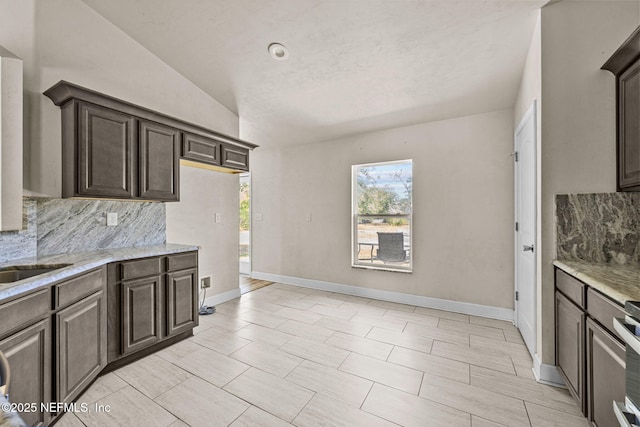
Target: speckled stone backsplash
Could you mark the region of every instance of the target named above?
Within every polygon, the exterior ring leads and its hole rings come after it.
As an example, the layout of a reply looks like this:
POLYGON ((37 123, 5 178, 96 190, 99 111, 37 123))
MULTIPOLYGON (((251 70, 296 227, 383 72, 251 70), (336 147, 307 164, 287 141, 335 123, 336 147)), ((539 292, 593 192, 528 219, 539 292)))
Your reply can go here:
POLYGON ((0 232, 0 262, 21 258, 75 252, 79 252, 128 247, 148 246, 166 243, 166 212, 164 203, 58 199, 40 198, 24 198, 24 230, 18 231, 0 232), (118 225, 111 227, 106 226, 106 213, 118 213, 118 225))
POLYGON ((578 260, 623 265, 640 265, 640 193, 630 193, 608 193, 586 194, 556 195, 557 236, 557 259, 562 260, 578 260))

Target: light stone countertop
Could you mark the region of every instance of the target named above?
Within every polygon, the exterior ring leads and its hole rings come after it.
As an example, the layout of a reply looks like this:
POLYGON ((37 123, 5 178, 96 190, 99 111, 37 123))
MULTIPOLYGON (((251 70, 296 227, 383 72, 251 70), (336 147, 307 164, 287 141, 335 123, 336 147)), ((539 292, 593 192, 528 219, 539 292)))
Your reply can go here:
POLYGON ((72 264, 72 265, 39 275, 7 284, 0 284, 0 302, 5 299, 49 285, 53 283, 110 263, 132 259, 164 255, 198 250, 199 246, 174 244, 163 244, 159 245, 111 249, 95 251, 50 255, 40 257, 24 258, 0 263, 0 270, 15 266, 62 264, 72 264))
POLYGON ((562 270, 578 279, 623 305, 628 301, 640 301, 640 269, 636 266, 624 266, 580 261, 556 260, 552 263, 562 270))

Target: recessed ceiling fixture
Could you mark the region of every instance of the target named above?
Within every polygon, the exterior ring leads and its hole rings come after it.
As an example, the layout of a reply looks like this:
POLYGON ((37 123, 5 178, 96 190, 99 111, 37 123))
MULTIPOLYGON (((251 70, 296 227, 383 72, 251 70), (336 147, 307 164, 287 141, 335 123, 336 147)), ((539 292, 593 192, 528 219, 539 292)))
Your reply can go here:
POLYGON ((288 58, 289 54, 287 48, 283 45, 279 43, 272 43, 268 46, 268 50, 270 54, 274 59, 279 60, 285 60, 288 58))

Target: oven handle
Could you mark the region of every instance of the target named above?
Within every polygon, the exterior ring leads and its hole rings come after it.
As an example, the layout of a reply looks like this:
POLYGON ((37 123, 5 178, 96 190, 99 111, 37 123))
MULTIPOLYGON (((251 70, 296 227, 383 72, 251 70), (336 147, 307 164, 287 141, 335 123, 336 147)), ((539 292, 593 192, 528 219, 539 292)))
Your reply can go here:
POLYGON ((618 333, 624 342, 628 345, 638 354, 640 354, 640 340, 629 328, 635 329, 635 327, 640 325, 632 321, 628 316, 626 319, 618 318, 614 318, 614 328, 618 333))
POLYGON ((636 421, 636 417, 633 413, 628 411, 626 407, 623 403, 614 401, 613 404, 613 409, 617 419, 621 427, 633 427, 637 426, 636 421))

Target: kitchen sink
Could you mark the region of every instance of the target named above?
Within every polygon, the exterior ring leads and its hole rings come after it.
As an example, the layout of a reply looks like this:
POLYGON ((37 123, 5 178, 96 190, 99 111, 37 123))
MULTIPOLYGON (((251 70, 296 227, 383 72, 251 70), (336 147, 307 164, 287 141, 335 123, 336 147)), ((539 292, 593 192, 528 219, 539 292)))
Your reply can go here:
POLYGON ((72 264, 57 264, 53 265, 47 264, 49 265, 26 265, 7 267, 0 270, 0 284, 5 284, 15 282, 24 279, 47 273, 70 265, 72 264))

